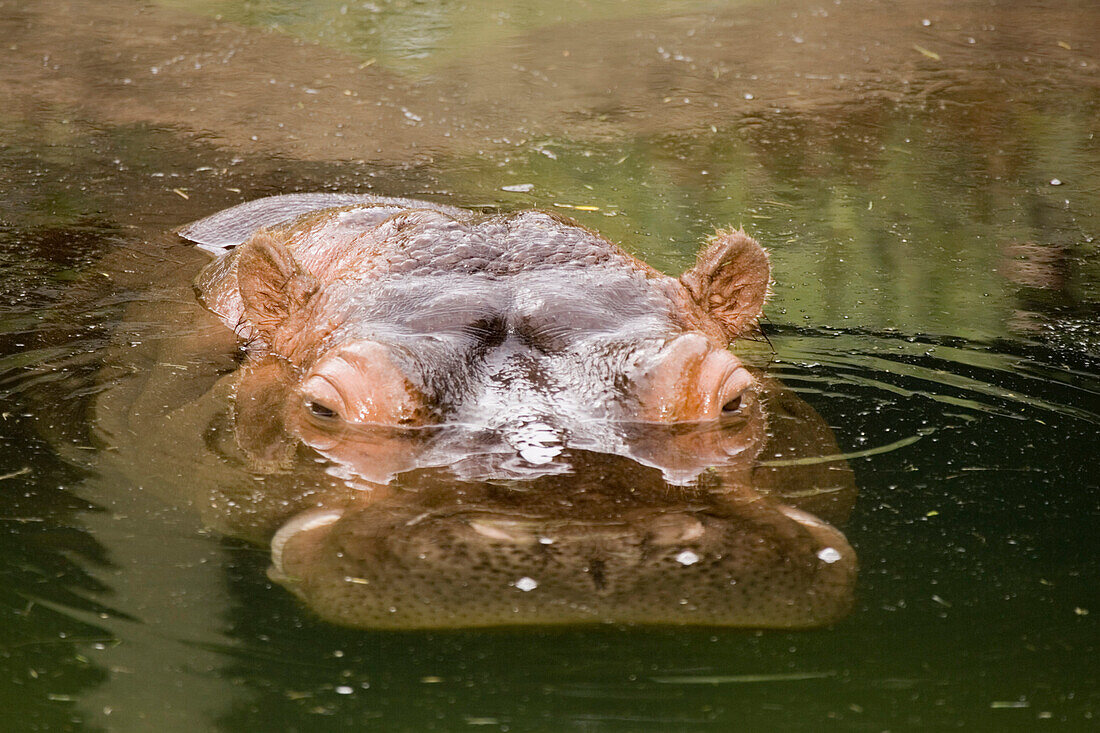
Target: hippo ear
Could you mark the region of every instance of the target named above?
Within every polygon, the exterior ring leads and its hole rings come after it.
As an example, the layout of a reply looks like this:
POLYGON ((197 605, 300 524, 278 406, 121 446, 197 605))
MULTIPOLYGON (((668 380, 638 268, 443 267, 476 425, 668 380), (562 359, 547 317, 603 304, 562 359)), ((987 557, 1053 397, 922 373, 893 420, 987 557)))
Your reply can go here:
POLYGON ((716 320, 731 341, 752 329, 761 315, 770 282, 770 269, 767 255, 757 242, 742 231, 719 231, 699 254, 695 266, 681 275, 680 282, 686 288, 697 305, 716 320))
POLYGON ((269 344, 274 333, 286 318, 301 308, 317 290, 318 284, 313 276, 300 265, 287 247, 268 232, 261 230, 239 249, 237 264, 237 276, 245 318, 269 344))

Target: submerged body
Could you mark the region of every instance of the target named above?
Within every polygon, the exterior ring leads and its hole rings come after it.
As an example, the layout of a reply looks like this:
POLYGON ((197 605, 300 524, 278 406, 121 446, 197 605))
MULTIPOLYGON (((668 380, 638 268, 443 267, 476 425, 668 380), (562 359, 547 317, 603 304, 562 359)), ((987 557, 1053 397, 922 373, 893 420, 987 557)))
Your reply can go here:
POLYGON ((694 268, 677 279, 663 275, 574 222, 536 211, 494 217, 408 199, 320 195, 274 197, 236 207, 181 229, 181 234, 217 256, 194 281, 200 302, 220 322, 224 339, 205 327, 178 350, 223 349, 237 339, 245 361, 188 402, 165 411, 152 387, 133 398, 126 424, 113 423, 116 436, 156 420, 177 428, 220 418, 232 437, 205 429, 204 445, 219 456, 204 508, 232 533, 272 543, 272 575, 333 622, 362 627, 426 627, 605 621, 795 627, 827 623, 849 608, 855 556, 839 531, 806 510, 778 500, 784 493, 851 497, 851 477, 843 463, 827 457, 804 472, 760 464, 761 454, 833 451, 828 431, 810 410, 751 373, 726 347, 756 326, 770 277, 765 253, 743 232, 721 232, 707 244, 694 268), (779 434, 780 423, 802 437, 779 434))

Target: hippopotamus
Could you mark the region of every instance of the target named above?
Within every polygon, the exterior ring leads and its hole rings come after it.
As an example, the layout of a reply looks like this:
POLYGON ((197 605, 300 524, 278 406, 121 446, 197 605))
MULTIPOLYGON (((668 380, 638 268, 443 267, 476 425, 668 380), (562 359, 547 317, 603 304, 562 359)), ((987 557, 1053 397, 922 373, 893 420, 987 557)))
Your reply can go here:
POLYGON ((368 195, 291 194, 241 204, 180 228, 180 237, 213 256, 192 281, 198 305, 185 307, 189 325, 143 368, 145 381, 101 398, 101 435, 116 446, 113 456, 175 453, 197 464, 176 472, 144 461, 145 485, 178 483, 184 474, 194 501, 212 526, 271 547, 271 575, 326 620, 362 628, 425 628, 601 622, 690 624, 794 628, 830 623, 850 608, 856 567, 854 552, 833 522, 842 518, 855 487, 826 427, 807 405, 743 362, 729 345, 756 332, 770 282, 768 255, 745 231, 720 230, 702 246, 694 266, 678 277, 666 276, 578 222, 542 211, 484 214, 430 202, 368 195), (196 364, 207 364, 208 380, 196 386, 196 364))

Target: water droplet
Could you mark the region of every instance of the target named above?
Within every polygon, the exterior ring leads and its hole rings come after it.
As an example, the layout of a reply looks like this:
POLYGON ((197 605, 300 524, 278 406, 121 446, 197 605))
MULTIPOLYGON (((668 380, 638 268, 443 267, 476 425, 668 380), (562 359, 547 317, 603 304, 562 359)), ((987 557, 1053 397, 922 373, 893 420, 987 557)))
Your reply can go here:
POLYGON ((825 547, 817 553, 817 557, 824 562, 828 564, 832 564, 841 559, 841 554, 834 547, 825 547))
POLYGON ((1059 186, 1063 185, 1063 183, 1060 179, 1056 178, 1054 178, 1049 181, 1050 185, 1055 186, 1059 186))
POLYGON ((699 561, 700 557, 694 552, 690 550, 684 550, 675 557, 676 561, 685 566, 691 565, 699 561))
POLYGON ((529 577, 525 576, 515 582, 514 584, 516 588, 524 592, 528 592, 538 587, 538 582, 529 577))

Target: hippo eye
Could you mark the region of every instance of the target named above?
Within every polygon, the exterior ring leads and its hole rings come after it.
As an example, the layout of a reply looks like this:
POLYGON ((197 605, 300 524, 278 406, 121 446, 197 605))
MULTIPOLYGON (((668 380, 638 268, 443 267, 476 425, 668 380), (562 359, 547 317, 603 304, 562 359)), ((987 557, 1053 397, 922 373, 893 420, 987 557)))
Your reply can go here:
POLYGON ((739 410, 742 403, 742 399, 740 394, 723 404, 722 409, 723 414, 728 414, 733 413, 739 410))
POLYGON ((337 412, 328 406, 320 402, 311 400, 312 401, 307 402, 307 408, 312 416, 321 419, 332 419, 337 416, 337 412))

